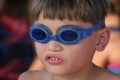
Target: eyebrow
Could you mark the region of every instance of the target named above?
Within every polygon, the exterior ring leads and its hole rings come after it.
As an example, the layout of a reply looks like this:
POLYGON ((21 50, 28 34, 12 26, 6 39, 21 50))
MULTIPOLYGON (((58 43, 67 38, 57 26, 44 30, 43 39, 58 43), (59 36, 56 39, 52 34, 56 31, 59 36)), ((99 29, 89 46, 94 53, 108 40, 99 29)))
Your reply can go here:
MULTIPOLYGON (((50 30, 49 27, 41 23, 34 23, 37 24, 39 24, 46 27, 50 30)), ((33 24, 33 25, 34 25, 34 24, 33 24)))

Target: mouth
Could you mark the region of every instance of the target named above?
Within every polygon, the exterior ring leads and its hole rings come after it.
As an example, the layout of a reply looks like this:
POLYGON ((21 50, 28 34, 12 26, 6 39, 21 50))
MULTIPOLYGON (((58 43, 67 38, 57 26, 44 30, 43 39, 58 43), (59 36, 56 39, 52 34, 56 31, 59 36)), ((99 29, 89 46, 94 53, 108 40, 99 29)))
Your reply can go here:
POLYGON ((46 57, 46 61, 50 64, 55 65, 62 64, 63 60, 63 59, 55 55, 47 55, 46 57))

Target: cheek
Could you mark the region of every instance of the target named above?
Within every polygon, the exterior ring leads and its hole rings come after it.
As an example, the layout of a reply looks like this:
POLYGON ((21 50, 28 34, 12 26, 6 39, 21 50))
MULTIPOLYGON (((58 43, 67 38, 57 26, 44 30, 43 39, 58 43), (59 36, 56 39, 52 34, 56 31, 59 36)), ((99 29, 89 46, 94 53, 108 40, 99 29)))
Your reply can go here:
POLYGON ((82 47, 84 46, 80 47, 82 46, 77 47, 79 46, 74 46, 74 48, 69 48, 68 52, 66 53, 68 53, 68 57, 72 65, 74 64, 74 66, 77 62, 81 63, 79 64, 84 63, 82 62, 89 58, 88 54, 89 55, 87 51, 83 48, 82 47))
POLYGON ((68 50, 67 55, 68 57, 69 55, 70 60, 69 58, 70 62, 72 62, 74 65, 75 63, 73 62, 79 62, 80 64, 83 63, 81 64, 91 62, 96 48, 95 49, 96 46, 94 41, 90 40, 90 38, 88 39, 86 39, 79 43, 71 46, 67 46, 67 50, 68 48, 67 52, 68 50))
POLYGON ((44 51, 43 47, 44 49, 44 45, 43 45, 39 43, 35 42, 35 46, 36 52, 40 60, 42 58, 44 51))
POLYGON ((71 72, 76 72, 85 68, 87 64, 88 65, 91 62, 91 58, 92 56, 80 46, 79 46, 79 49, 78 46, 74 46, 74 48, 68 47, 69 48, 69 50, 67 50, 67 52, 66 52, 67 54, 65 55, 67 58, 66 58, 68 62, 67 63, 69 64, 67 64, 68 67, 67 68, 68 68, 68 70, 70 70, 71 72), (74 66, 73 66, 74 65, 74 66), (74 67, 74 68, 73 68, 74 67))

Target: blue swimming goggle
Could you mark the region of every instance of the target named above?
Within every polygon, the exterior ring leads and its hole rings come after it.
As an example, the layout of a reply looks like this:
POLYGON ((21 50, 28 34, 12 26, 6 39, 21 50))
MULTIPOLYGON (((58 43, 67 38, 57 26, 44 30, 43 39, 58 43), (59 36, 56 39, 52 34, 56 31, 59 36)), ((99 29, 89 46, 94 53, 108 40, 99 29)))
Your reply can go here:
POLYGON ((58 29, 56 34, 54 35, 52 35, 52 33, 49 28, 48 28, 45 26, 41 24, 34 24, 30 29, 30 34, 29 32, 31 39, 32 39, 37 42, 44 43, 46 43, 52 40, 54 40, 64 44, 74 44, 80 41, 88 36, 92 34, 92 32, 102 27, 103 25, 104 27, 104 22, 100 22, 100 23, 91 27, 87 29, 81 28, 79 26, 69 25, 62 26, 60 29, 58 29))

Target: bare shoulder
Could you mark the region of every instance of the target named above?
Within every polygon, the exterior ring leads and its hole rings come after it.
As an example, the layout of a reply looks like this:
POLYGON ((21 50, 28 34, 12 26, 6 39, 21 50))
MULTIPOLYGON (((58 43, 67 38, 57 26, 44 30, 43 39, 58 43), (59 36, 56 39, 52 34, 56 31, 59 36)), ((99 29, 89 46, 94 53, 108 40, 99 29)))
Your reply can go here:
POLYGON ((41 80, 39 79, 44 80, 49 80, 50 76, 50 74, 46 71, 27 71, 25 72, 20 75, 18 80, 41 80))
POLYGON ((30 75, 28 71, 26 72, 25 72, 20 75, 18 80, 29 80, 30 79, 30 75))
POLYGON ((110 80, 120 80, 120 75, 112 73, 110 73, 112 74, 107 77, 110 77, 110 80))
POLYGON ((108 75, 109 80, 120 80, 120 75, 112 73, 108 75))

